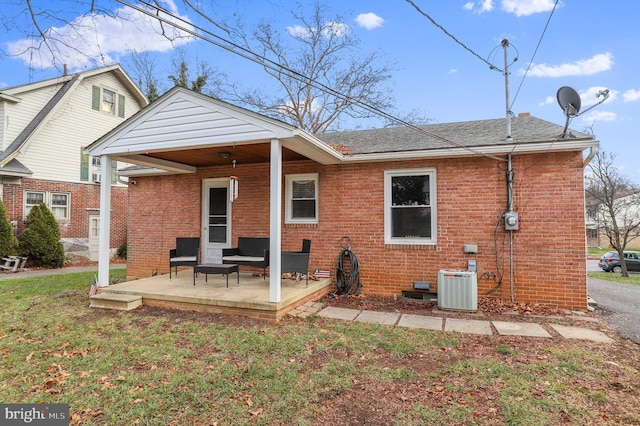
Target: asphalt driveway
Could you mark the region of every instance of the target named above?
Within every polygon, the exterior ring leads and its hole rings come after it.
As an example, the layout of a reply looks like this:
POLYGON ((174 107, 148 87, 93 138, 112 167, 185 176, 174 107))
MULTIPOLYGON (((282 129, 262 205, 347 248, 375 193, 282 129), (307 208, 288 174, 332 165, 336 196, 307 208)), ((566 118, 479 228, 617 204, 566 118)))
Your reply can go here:
POLYGON ((597 303, 596 311, 603 315, 604 319, 609 323, 618 327, 620 335, 624 338, 630 339, 637 344, 640 344, 640 287, 627 284, 623 284, 588 278, 588 293, 597 303))

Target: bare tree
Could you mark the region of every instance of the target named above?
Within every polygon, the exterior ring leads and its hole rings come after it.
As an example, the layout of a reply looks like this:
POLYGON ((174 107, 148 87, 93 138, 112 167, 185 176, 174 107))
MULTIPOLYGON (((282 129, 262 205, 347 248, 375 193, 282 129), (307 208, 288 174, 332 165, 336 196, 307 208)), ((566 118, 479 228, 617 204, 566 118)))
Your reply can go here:
POLYGON ((298 25, 289 27, 284 34, 267 22, 260 23, 253 31, 250 37, 240 30, 235 32, 247 50, 255 52, 265 60, 264 70, 272 78, 279 90, 257 89, 233 92, 231 101, 240 102, 264 113, 286 121, 312 133, 320 133, 340 126, 340 118, 346 116, 354 118, 369 118, 378 116, 375 110, 388 111, 392 109, 394 101, 389 89, 385 84, 391 77, 392 68, 384 62, 378 52, 360 54, 359 41, 340 16, 329 17, 328 7, 321 3, 314 3, 311 16, 304 16, 302 4, 291 12, 298 25), (359 107, 363 103, 371 108, 359 107))
MULTIPOLYGON (((386 124, 398 125, 394 118, 400 116, 395 110, 395 102, 389 84, 393 67, 384 61, 379 51, 363 52, 358 39, 340 15, 332 15, 327 5, 318 0, 308 13, 301 2, 291 13, 298 24, 281 31, 275 28, 268 22, 263 22, 246 33, 239 23, 230 25, 216 7, 216 0, 197 2, 190 0, 144 2, 133 0, 125 6, 119 3, 115 10, 110 0, 68 0, 73 7, 66 11, 62 4, 56 6, 47 0, 8 0, 19 6, 18 13, 33 24, 23 30, 26 37, 11 51, 27 60, 26 51, 40 56, 38 64, 54 64, 59 68, 71 58, 79 60, 71 68, 85 67, 90 64, 106 64, 114 62, 109 53, 119 56, 129 54, 122 43, 113 43, 113 37, 133 34, 141 29, 161 36, 161 41, 170 43, 170 47, 176 48, 195 39, 188 31, 172 27, 171 22, 186 23, 177 13, 178 6, 196 15, 227 38, 225 49, 250 57, 263 65, 265 71, 272 79, 274 87, 249 88, 246 80, 239 84, 228 83, 225 74, 215 72, 205 64, 194 66, 187 60, 172 74, 175 84, 184 84, 201 91, 206 83, 207 94, 235 102, 285 121, 313 133, 342 129, 349 118, 382 120, 386 124), (189 68, 197 70, 198 77, 186 83, 180 79, 185 77, 189 68), (103 43, 107 36, 111 36, 108 49, 103 43), (89 33, 94 35, 90 43, 85 36, 89 33), (160 7, 171 4, 171 12, 160 7)), ((157 71, 153 77, 144 66, 141 70, 143 89, 152 100, 159 94, 157 71)), ((419 124, 428 122, 419 112, 413 111, 403 117, 401 121, 419 124)), ((0 12, 0 23, 6 27, 12 18, 0 12)), ((158 47, 156 42, 145 49, 163 51, 158 47)), ((352 120, 348 127, 357 127, 352 120)))
POLYGON ((199 58, 192 58, 188 56, 184 49, 178 48, 174 53, 172 60, 172 67, 171 74, 167 77, 174 85, 188 88, 196 92, 206 94, 213 97, 219 97, 223 83, 227 78, 225 74, 216 68, 209 65, 208 62, 200 60, 199 58), (193 64, 196 70, 195 78, 190 70, 193 64), (205 90, 205 85, 209 88, 205 90))
POLYGON ((64 64, 74 68, 109 64, 114 62, 113 55, 118 56, 128 53, 125 44, 105 41, 142 31, 157 34, 156 48, 159 40, 164 40, 163 50, 193 41, 193 37, 171 25, 169 21, 176 20, 172 13, 149 5, 154 3, 160 6, 164 4, 156 0, 149 2, 131 1, 132 7, 127 7, 109 0, 66 0, 62 2, 52 2, 48 0, 6 0, 8 7, 0 8, 0 28, 13 34, 22 34, 24 38, 7 43, 5 48, 1 53, 9 57, 19 58, 37 68, 56 68, 62 71, 64 64))
POLYGON ((629 277, 624 259, 624 250, 630 241, 640 236, 640 189, 636 188, 628 178, 622 175, 614 164, 615 154, 598 150, 588 167, 589 172, 586 176, 586 197, 589 204, 598 206, 595 210, 600 229, 608 239, 610 246, 617 251, 621 260, 622 276, 629 277))
POLYGON ((132 71, 132 76, 149 101, 152 102, 156 100, 164 90, 160 87, 158 79, 156 75, 157 69, 156 61, 154 59, 148 52, 139 53, 134 51, 129 59, 129 67, 132 71))

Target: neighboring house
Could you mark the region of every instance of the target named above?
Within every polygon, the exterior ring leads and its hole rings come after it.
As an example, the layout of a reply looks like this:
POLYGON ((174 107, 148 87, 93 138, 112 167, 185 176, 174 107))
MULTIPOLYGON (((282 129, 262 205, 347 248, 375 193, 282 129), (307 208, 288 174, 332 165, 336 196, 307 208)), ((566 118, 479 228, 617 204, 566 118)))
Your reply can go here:
MULTIPOLYGON (((168 250, 174 247, 176 237, 202 237, 201 263, 219 262, 221 248, 234 246, 239 236, 270 237, 270 302, 280 303, 280 252, 298 250, 303 239, 311 239, 311 268, 334 271, 342 237, 349 236, 353 253, 358 257, 362 292, 392 297, 412 288, 415 281, 429 281, 435 289, 440 269, 467 270, 470 260, 476 262, 479 294, 521 302, 546 303, 572 309, 587 310, 585 256, 574 256, 585 245, 584 150, 599 146, 590 135, 573 132, 574 137, 562 139, 563 127, 529 116, 510 119, 513 139, 506 138, 506 119, 426 125, 419 128, 393 128, 313 135, 288 124, 182 88, 174 88, 140 113, 86 148, 89 154, 136 164, 121 172, 129 176, 128 277, 133 278, 168 273, 168 250), (509 206, 507 176, 509 155, 513 171, 513 210, 519 214, 516 230, 506 230, 504 216, 509 206), (236 199, 232 184, 238 182, 236 199)), ((100 252, 99 285, 108 286, 108 258, 100 252)), ((109 233, 109 223, 103 222, 101 233, 109 233)), ((108 195, 103 196, 103 210, 108 207, 108 195)))
MULTIPOLYGON (((626 246, 627 249, 636 249, 640 248, 640 226, 640 189, 635 189, 618 194, 613 205, 615 211, 615 215, 618 228, 621 234, 625 233, 629 228, 630 237, 626 246)), ((611 214, 607 208, 587 199, 586 216, 586 225, 587 243, 588 247, 611 247, 607 234, 607 228, 613 229, 611 218, 611 214)))
POLYGON ((75 252, 97 258, 97 240, 100 181, 113 184, 111 248, 116 248, 126 240, 127 186, 116 181, 117 162, 112 164, 108 175, 100 175, 100 157, 91 157, 81 151, 85 146, 126 120, 148 104, 146 98, 118 64, 47 80, 3 89, 0 93, 0 193, 10 220, 19 235, 24 228, 26 217, 32 207, 44 202, 60 224, 61 237, 67 252, 75 252))

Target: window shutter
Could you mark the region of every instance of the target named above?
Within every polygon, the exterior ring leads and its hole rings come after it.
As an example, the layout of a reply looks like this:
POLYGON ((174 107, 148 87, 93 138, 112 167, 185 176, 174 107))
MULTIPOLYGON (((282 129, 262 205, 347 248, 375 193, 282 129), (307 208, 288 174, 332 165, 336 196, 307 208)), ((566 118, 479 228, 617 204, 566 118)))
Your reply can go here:
POLYGON ((100 110, 100 91, 101 93, 100 87, 93 85, 92 88, 92 109, 96 110, 100 110))
POLYGON ((118 117, 124 118, 125 114, 125 96, 120 94, 118 96, 118 117))
POLYGON ((117 182, 117 161, 113 160, 112 159, 111 166, 111 182, 112 184, 116 184, 117 182))
POLYGON ((81 147, 81 173, 80 180, 83 181, 88 181, 89 177, 89 155, 84 153, 81 147))

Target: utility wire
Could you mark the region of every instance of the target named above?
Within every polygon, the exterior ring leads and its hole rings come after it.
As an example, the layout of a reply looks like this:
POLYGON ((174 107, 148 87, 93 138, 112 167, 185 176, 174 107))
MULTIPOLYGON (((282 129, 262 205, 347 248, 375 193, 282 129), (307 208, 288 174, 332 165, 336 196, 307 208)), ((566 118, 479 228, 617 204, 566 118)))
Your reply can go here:
POLYGON ((158 6, 141 1, 147 7, 191 26, 209 36, 207 37, 166 18, 161 15, 152 11, 130 3, 124 0, 115 0, 119 3, 138 11, 195 37, 199 38, 269 69, 286 75, 303 83, 325 92, 340 99, 345 100, 366 110, 392 121, 449 144, 468 151, 472 153, 503 162, 507 161, 506 159, 488 154, 427 131, 420 127, 392 115, 364 102, 341 93, 296 71, 269 59, 233 42, 210 32, 205 29, 174 15, 158 6), (210 37, 221 40, 223 43, 214 40, 210 37))
POLYGON ((495 70, 500 72, 504 72, 502 70, 472 50, 450 33, 441 25, 434 20, 431 16, 422 10, 411 0, 405 0, 410 4, 422 15, 428 19, 431 23, 437 27, 457 43, 490 67, 491 70, 495 70))
POLYGON ((524 74, 516 92, 510 106, 510 110, 512 109, 515 102, 517 98, 521 88, 526 78, 542 41, 548 27, 551 19, 557 7, 559 0, 556 0, 553 8, 549 16, 542 33, 532 56, 529 62, 526 70, 524 74))

